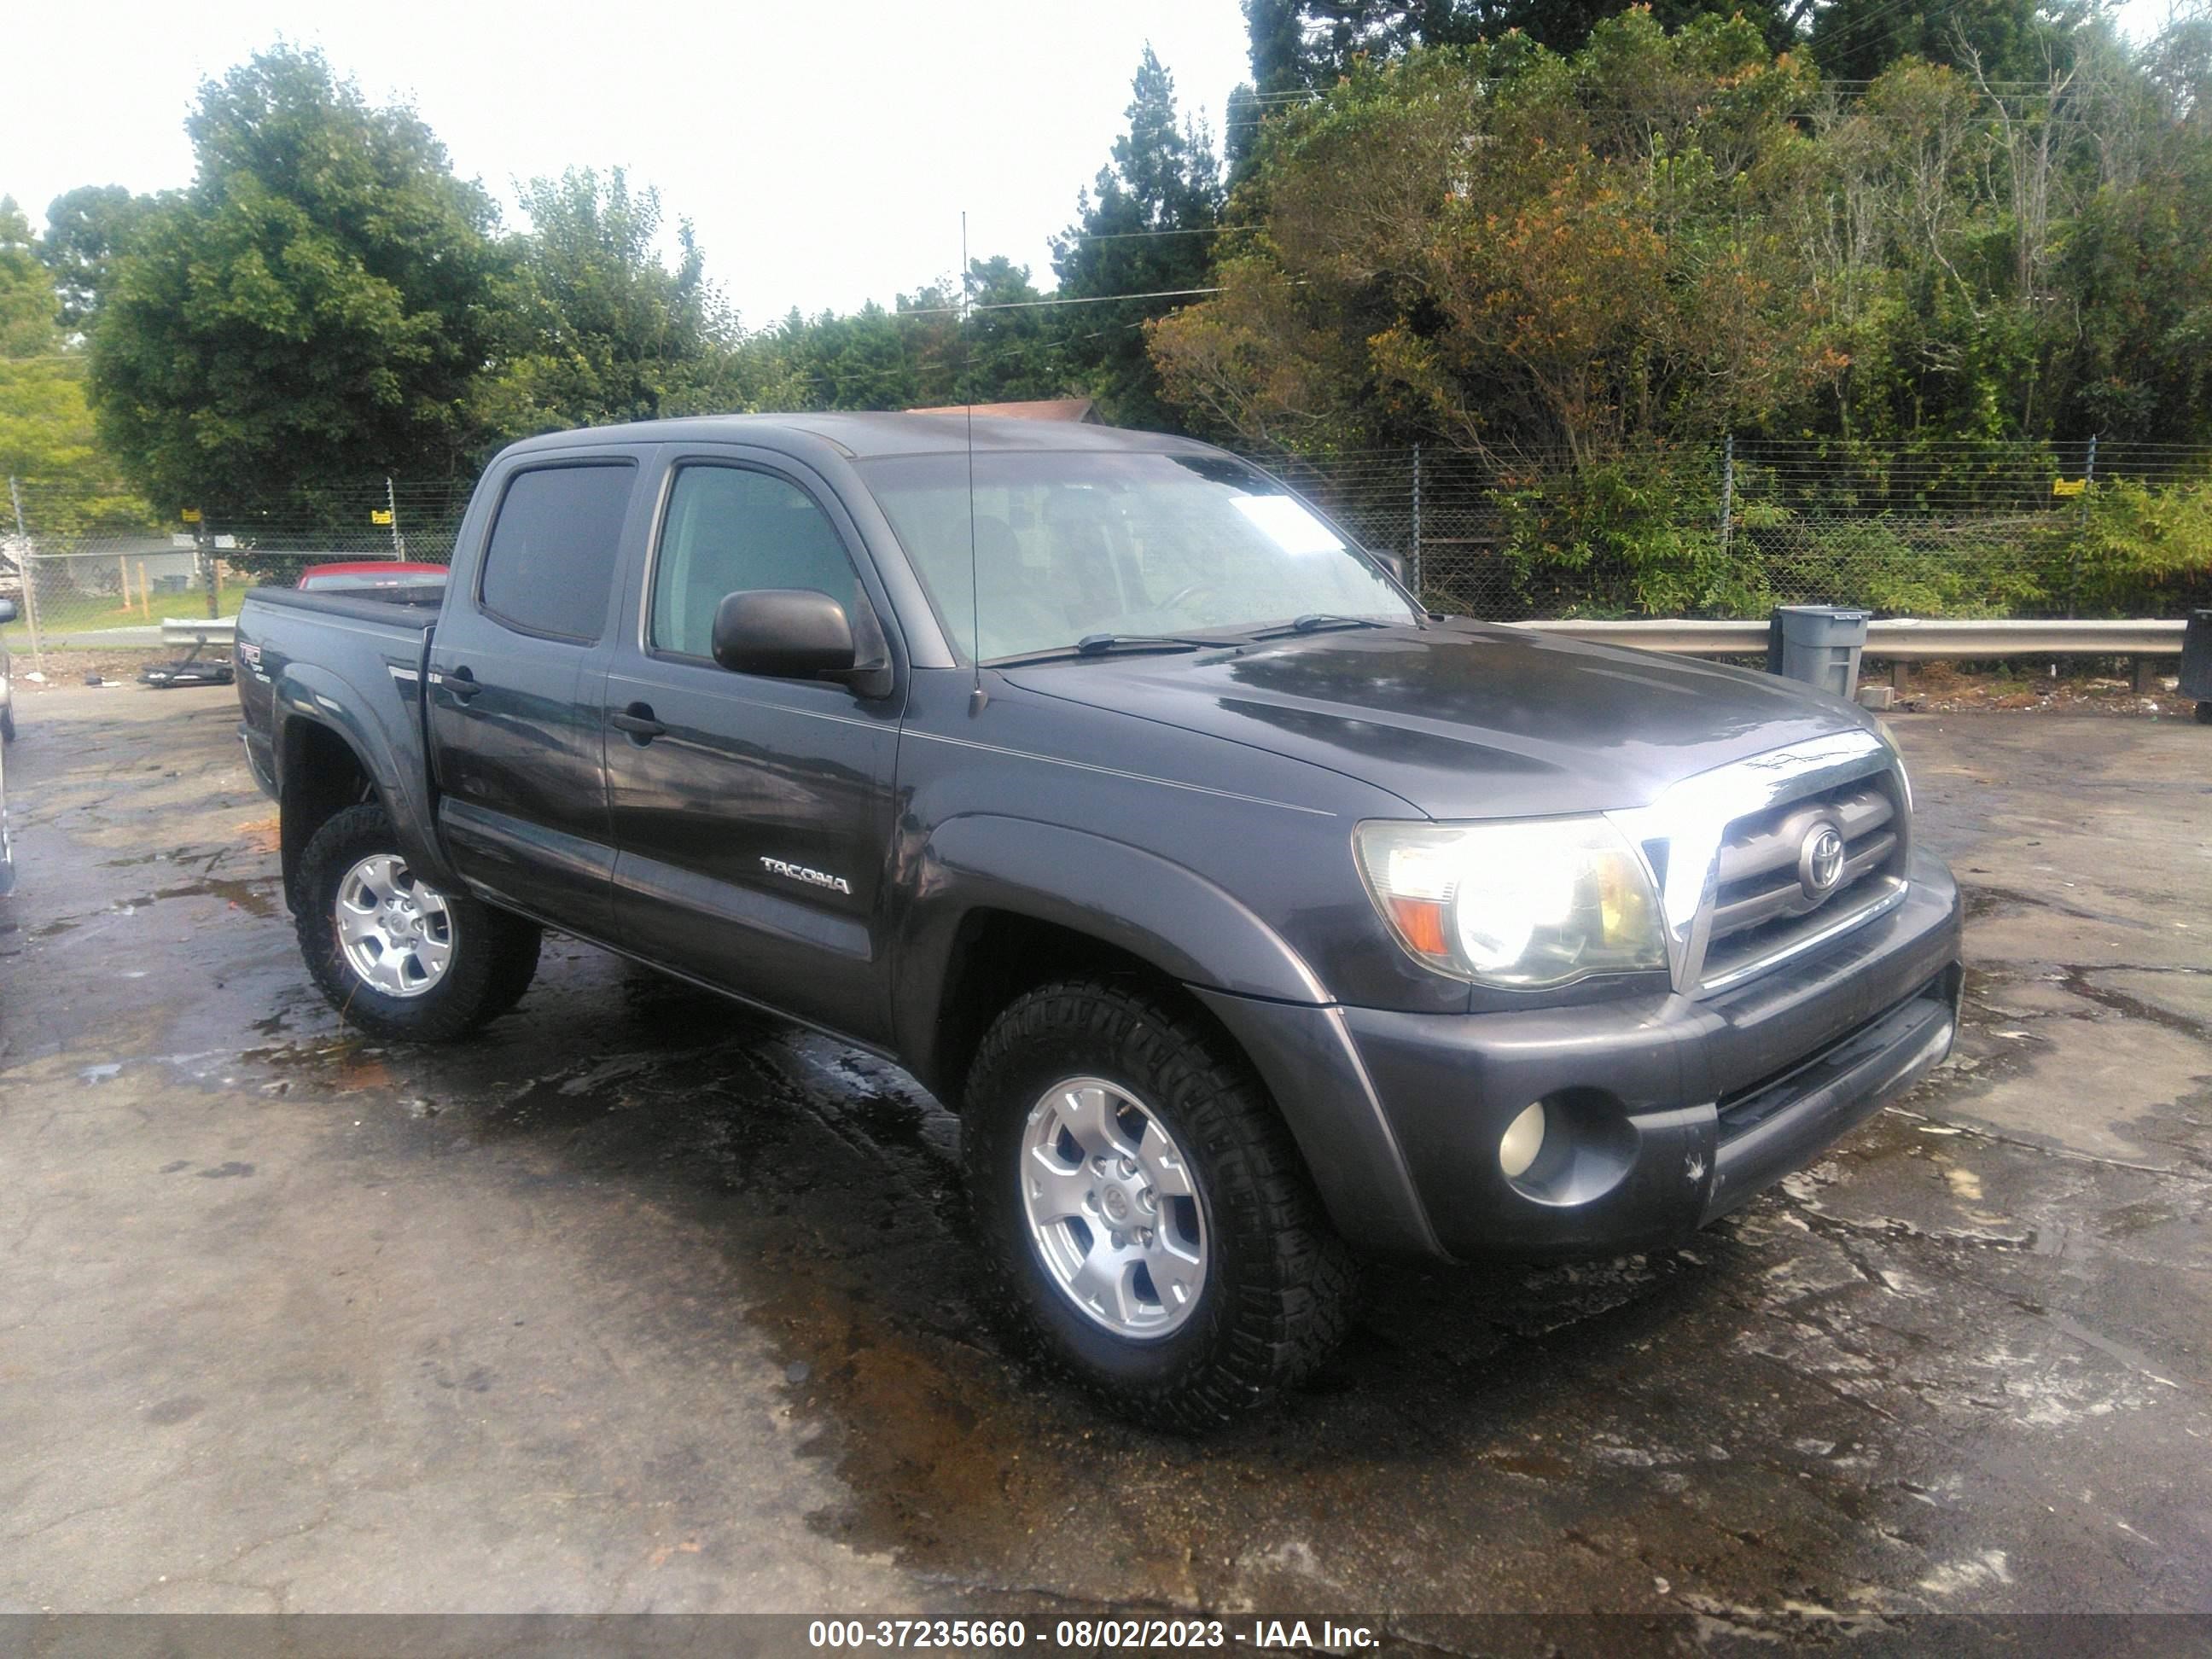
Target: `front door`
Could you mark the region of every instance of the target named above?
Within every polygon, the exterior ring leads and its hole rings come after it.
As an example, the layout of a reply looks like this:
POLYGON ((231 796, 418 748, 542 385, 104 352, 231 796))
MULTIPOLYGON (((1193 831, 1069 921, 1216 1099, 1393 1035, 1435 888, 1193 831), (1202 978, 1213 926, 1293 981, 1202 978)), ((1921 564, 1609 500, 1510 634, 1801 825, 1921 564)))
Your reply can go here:
POLYGON ((605 638, 638 468, 631 461, 614 459, 528 467, 507 479, 471 592, 449 595, 433 639, 427 690, 433 765, 441 792, 439 817, 449 858, 471 884, 530 914, 594 938, 610 938, 612 851, 608 829, 600 712, 605 638))
POLYGON ((615 843, 617 919, 624 946, 734 993, 867 1041, 888 1032, 880 915, 892 805, 900 698, 863 699, 840 684, 777 679, 728 672, 711 659, 714 613, 726 594, 747 589, 814 589, 844 605, 864 640, 877 634, 876 616, 850 554, 853 528, 826 490, 771 464, 682 463, 670 483, 641 623, 615 652, 605 686, 609 802, 615 843))

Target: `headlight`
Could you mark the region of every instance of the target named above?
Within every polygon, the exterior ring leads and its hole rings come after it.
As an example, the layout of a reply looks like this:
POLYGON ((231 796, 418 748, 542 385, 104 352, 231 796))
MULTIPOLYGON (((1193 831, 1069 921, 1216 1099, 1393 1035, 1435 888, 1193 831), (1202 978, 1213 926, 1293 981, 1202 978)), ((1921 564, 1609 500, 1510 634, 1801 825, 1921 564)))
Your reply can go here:
POLYGON ((1406 948, 1436 970, 1480 984, 1510 988, 1553 988, 1590 975, 1665 969, 1666 957, 1657 899, 1645 861, 1617 829, 1601 817, 1448 825, 1379 821, 1361 824, 1354 836, 1362 872, 1379 910, 1406 948))

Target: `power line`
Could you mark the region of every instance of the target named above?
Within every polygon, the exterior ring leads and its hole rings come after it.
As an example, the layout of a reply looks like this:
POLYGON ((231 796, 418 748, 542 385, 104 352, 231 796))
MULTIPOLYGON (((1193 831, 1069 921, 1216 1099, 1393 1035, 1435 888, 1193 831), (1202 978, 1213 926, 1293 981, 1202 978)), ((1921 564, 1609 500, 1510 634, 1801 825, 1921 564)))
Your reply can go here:
MULTIPOLYGON (((1053 296, 1030 301, 979 304, 969 308, 974 312, 1018 310, 1214 295, 1225 291, 1222 286, 1101 295, 1053 296)), ((958 307, 913 307, 885 314, 900 317, 915 317, 958 314, 958 307)))
POLYGON ((1172 236, 1224 234, 1243 230, 1256 231, 1260 227, 1243 225, 1219 224, 1212 226, 1181 228, 1167 228, 1114 233, 1072 233, 1057 235, 1053 240, 1059 241, 1077 242, 1111 241, 1172 236))

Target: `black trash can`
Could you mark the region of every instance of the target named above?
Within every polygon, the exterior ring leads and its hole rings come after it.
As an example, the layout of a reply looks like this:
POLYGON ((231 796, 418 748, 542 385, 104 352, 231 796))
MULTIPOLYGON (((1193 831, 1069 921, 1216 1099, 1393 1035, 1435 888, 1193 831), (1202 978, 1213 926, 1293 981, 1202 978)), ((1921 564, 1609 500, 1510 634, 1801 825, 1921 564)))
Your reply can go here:
POLYGON ((2196 717, 2199 723, 2212 724, 2212 610, 2197 610, 2191 613, 2185 629, 2179 684, 2179 696, 2196 702, 2196 717))

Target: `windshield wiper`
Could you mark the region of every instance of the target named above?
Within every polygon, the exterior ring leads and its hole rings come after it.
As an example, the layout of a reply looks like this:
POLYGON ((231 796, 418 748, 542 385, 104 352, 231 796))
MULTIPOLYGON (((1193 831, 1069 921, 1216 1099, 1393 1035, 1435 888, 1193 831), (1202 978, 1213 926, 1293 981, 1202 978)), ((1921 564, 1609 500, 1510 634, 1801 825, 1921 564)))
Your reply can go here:
POLYGON ((1085 656, 1128 648, 1180 646, 1198 648, 1219 648, 1231 643, 1217 639, 1161 634, 1134 634, 1121 635, 1101 633, 1085 636, 1076 642, 1075 650, 1085 656))
POLYGON ((1234 641, 1215 638, 1148 634, 1099 634, 1085 635, 1073 645, 990 660, 988 666, 1006 667, 1053 660, 1083 659, 1125 652, 1181 652, 1200 649, 1239 649, 1234 641))
POLYGON ((1393 624, 1376 618, 1337 613, 1310 613, 1297 617, 1286 626, 1267 629, 1253 635, 1257 638, 1270 638, 1289 634, 1303 635, 1329 629, 1356 628, 1387 628, 1393 624))

